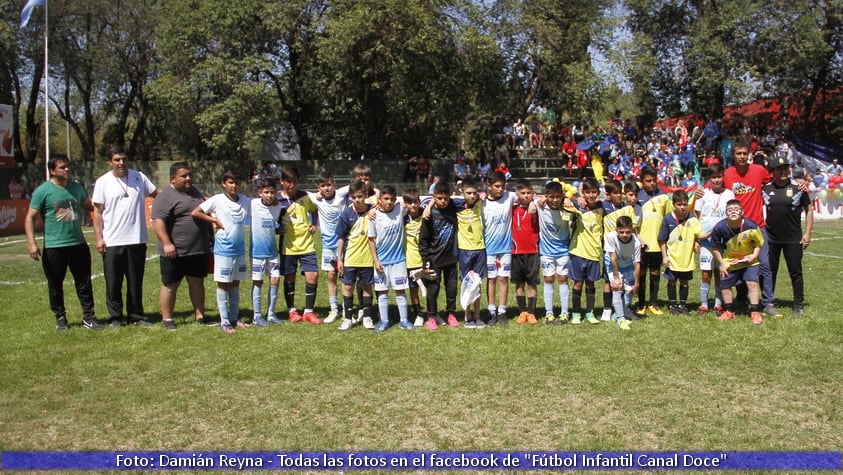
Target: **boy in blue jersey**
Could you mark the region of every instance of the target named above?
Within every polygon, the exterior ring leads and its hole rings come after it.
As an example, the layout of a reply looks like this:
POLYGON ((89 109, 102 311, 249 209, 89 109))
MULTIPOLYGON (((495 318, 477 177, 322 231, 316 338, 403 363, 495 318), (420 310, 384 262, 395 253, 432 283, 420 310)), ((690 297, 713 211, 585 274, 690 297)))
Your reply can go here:
POLYGON ((512 217, 513 207, 517 201, 517 196, 505 189, 506 177, 501 171, 494 171, 489 176, 486 198, 483 202, 483 213, 484 241, 486 246, 487 284, 487 300, 490 316, 489 325, 506 323, 506 306, 508 295, 509 279, 511 275, 512 245, 512 217))
POLYGON ((223 173, 221 184, 224 192, 213 196, 193 210, 192 216, 215 225, 217 230, 214 241, 214 279, 217 284, 216 293, 221 322, 221 330, 227 333, 233 333, 236 328, 245 328, 249 326, 238 319, 240 297, 239 282, 246 278, 245 225, 251 209, 250 198, 238 193, 240 178, 231 170, 223 173))
POLYGON ((546 312, 545 324, 567 324, 569 317, 568 312, 569 291, 568 282, 569 258, 569 248, 571 233, 572 214, 562 208, 564 196, 562 184, 552 181, 545 185, 544 205, 538 208, 540 260, 542 273, 544 280, 543 292, 546 312), (554 283, 558 284, 561 309, 558 318, 554 313, 554 283))
POLYGON ((341 213, 350 204, 346 193, 337 193, 333 176, 327 172, 321 172, 316 179, 319 193, 309 193, 317 207, 318 211, 322 245, 320 270, 326 272, 330 310, 323 323, 332 323, 338 318, 337 249, 338 235, 336 231, 341 213))
POLYGON ((278 221, 281 211, 281 206, 276 197, 277 187, 273 179, 267 178, 262 181, 259 191, 259 198, 251 200, 251 238, 250 245, 252 276, 252 284, 253 323, 259 327, 264 327, 269 322, 279 324, 284 322, 274 313, 278 295, 278 288, 280 281, 280 262, 276 237, 279 226, 278 221), (270 286, 268 298, 267 319, 262 316, 262 288, 265 274, 270 276, 270 286))
POLYGON ((609 254, 610 265, 607 271, 608 279, 613 295, 613 305, 615 313, 615 319, 619 327, 623 330, 630 330, 629 320, 634 314, 629 307, 638 284, 638 276, 640 272, 640 264, 641 244, 634 232, 632 219, 628 216, 619 216, 616 221, 614 231, 607 233, 605 241, 605 251, 609 254))
POLYGON ((380 333, 386 330, 389 325, 389 308, 388 293, 391 287, 395 292, 395 298, 398 309, 400 322, 400 328, 413 331, 414 327, 408 320, 408 309, 405 291, 409 287, 408 276, 404 246, 404 220, 406 213, 402 206, 396 206, 397 194, 394 187, 387 185, 381 189, 378 201, 378 209, 368 231, 369 248, 374 262, 374 287, 377 294, 380 319, 379 323, 375 330, 380 333))
POLYGON ((582 320, 582 307, 581 303, 583 286, 586 290, 586 304, 585 321, 596 325, 599 321, 593 314, 595 302, 595 282, 601 279, 600 263, 603 256, 603 215, 604 209, 602 203, 597 200, 600 186, 598 181, 593 178, 586 178, 582 184, 582 195, 585 202, 585 207, 577 209, 578 219, 574 230, 570 248, 570 278, 574 281, 573 290, 571 324, 580 324, 582 320))
POLYGON ((368 215, 373 206, 366 202, 367 197, 366 193, 367 187, 366 183, 362 181, 353 181, 349 187, 349 195, 352 205, 342 212, 337 228, 337 233, 339 237, 337 248, 337 260, 338 272, 343 285, 342 289, 344 315, 339 330, 345 331, 351 328, 354 322, 354 311, 352 307, 355 284, 360 287, 362 295, 361 303, 364 321, 371 319, 370 312, 372 301, 372 286, 374 279, 374 263, 368 243, 368 234, 370 223, 368 215))

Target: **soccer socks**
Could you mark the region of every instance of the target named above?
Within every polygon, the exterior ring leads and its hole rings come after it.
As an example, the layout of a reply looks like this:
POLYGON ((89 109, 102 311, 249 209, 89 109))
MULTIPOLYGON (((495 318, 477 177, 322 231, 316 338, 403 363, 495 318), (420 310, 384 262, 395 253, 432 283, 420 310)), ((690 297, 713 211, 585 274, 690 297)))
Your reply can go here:
POLYGON ((614 309, 615 315, 615 320, 619 319, 624 318, 624 291, 612 291, 612 301, 614 309))
POLYGON ((278 285, 270 285, 269 294, 268 313, 267 311, 268 316, 275 316, 275 309, 278 297, 278 285))
POLYGON ((371 317, 372 300, 372 296, 361 296, 361 302, 363 313, 363 317, 371 317))
POLYGON ((573 289, 572 306, 574 313, 581 313, 582 307, 581 308, 582 300, 582 289, 577 289, 573 289))
POLYGON ((253 314, 255 318, 262 316, 261 308, 262 310, 262 296, 261 298, 262 290, 262 286, 253 285, 252 290, 252 298, 253 314))
POLYGON ((356 315, 353 309, 353 296, 347 297, 343 296, 344 318, 350 320, 356 315))
POLYGON ((543 293, 546 312, 548 314, 553 314, 553 299, 554 293, 553 282, 549 283, 545 282, 543 286, 543 293))
POLYGON ((603 308, 604 310, 612 308, 614 300, 613 299, 613 293, 610 289, 609 291, 604 290, 603 293, 603 308))
POLYGON ((535 297, 528 297, 527 300, 527 312, 531 314, 535 315, 535 313, 537 298, 535 297))
POLYGON ((329 298, 330 310, 334 312, 338 311, 338 300, 337 296, 330 296, 329 298))
POLYGON ((667 290, 668 300, 672 305, 677 303, 676 280, 667 280, 667 290))
POLYGON ((596 289, 592 288, 586 288, 586 304, 588 312, 592 312, 595 306, 596 294, 596 289))
POLYGON ((526 296, 516 296, 516 300, 519 312, 520 313, 527 311, 527 301, 526 296))
POLYGON ((295 282, 287 282, 285 279, 283 285, 285 300, 287 307, 291 310, 295 309, 294 301, 295 293, 295 282))
POLYGON ((561 313, 567 313, 569 308, 570 289, 567 283, 559 283, 559 295, 561 307, 561 313))
POLYGON ((384 292, 377 295, 379 313, 382 322, 388 321, 388 305, 389 307, 388 298, 388 294, 384 292))
POLYGON ((230 325, 229 312, 229 295, 227 290, 219 287, 217 287, 216 292, 218 307, 219 312, 221 321, 221 325, 230 325))
POLYGON ((649 279, 650 277, 650 283, 649 287, 650 295, 650 305, 657 305, 658 299, 658 294, 660 282, 660 276, 656 275, 650 274, 649 279))
POLYGON ((239 320, 240 291, 239 286, 235 286, 228 289, 229 303, 230 310, 229 315, 230 320, 235 322, 239 320))
POLYGON ((305 307, 304 309, 305 313, 313 311, 315 304, 316 296, 317 284, 305 283, 305 307))
POLYGON ((687 303, 689 292, 689 287, 686 282, 685 284, 680 283, 679 288, 679 301, 680 305, 684 305, 687 303))
POLYGON ((700 299, 701 307, 709 308, 708 301, 708 297, 711 285, 708 283, 700 282, 700 299))
POLYGON ((395 298, 398 309, 399 315, 400 322, 404 322, 408 321, 408 307, 406 295, 403 293, 397 293, 395 298))

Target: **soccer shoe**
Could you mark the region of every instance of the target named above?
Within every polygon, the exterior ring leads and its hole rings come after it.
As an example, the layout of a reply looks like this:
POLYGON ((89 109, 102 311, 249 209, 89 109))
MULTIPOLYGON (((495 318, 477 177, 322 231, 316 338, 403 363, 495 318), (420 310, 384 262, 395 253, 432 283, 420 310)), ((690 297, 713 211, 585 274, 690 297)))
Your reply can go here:
POLYGON ((367 329, 372 330, 370 329, 375 329, 375 326, 372 318, 367 316, 362 318, 362 323, 364 328, 367 329))
POLYGON ((648 311, 654 315, 659 316, 663 315, 665 313, 656 305, 652 304, 648 306, 648 311))
POLYGON ((478 318, 474 320, 475 328, 477 329, 481 329, 486 327, 486 324, 482 319, 478 318))
POLYGON ((66 317, 62 316, 63 317, 58 317, 56 320, 56 330, 59 332, 63 332, 67 331, 69 327, 68 322, 66 317))
POLYGON ((488 323, 489 326, 493 326, 497 324, 497 314, 495 313, 490 313, 490 317, 488 323))
POLYGON ((460 326, 455 314, 451 313, 449 313, 447 319, 447 325, 453 328, 456 328, 460 326))
POLYGON ((555 324, 556 318, 556 317, 553 313, 549 312, 545 314, 545 323, 551 325, 551 324, 555 324))
POLYGON ((352 320, 347 318, 343 318, 339 327, 337 328, 341 331, 344 331, 350 329, 353 325, 352 320))
POLYGON ((761 312, 751 312, 750 319, 751 319, 751 323, 755 325, 759 325, 763 323, 763 318, 761 312))
POLYGON ((569 323, 569 314, 566 312, 562 312, 557 318, 556 320, 557 324, 565 324, 569 323))
POLYGON ((220 328, 224 333, 229 334, 235 333, 235 329, 229 324, 227 323, 223 323, 220 328))
POLYGON ((715 305, 714 310, 715 314, 719 316, 723 311, 724 310, 722 306, 720 305, 715 305))
POLYGON ((463 325, 465 329, 475 329, 477 328, 476 323, 474 320, 466 319, 463 325))
POLYGON ((538 323, 538 321, 535 315, 531 313, 528 312, 527 314, 527 318, 526 323, 532 325, 534 325, 538 323))
POLYGON ((283 324, 284 322, 283 320, 276 315, 270 315, 267 320, 269 323, 274 324, 283 324))
POLYGON ((318 318, 318 316, 313 312, 307 312, 303 315, 302 320, 304 321, 311 324, 317 325, 322 323, 322 320, 318 318))
POLYGON ((399 327, 404 330, 413 330, 416 328, 413 324, 406 320, 399 322, 399 327))
POLYGON ((438 326, 443 326, 447 325, 447 321, 445 319, 438 315, 434 315, 433 319, 434 318, 438 326))
POLYGON ((323 322, 327 324, 333 323, 338 317, 338 312, 335 310, 331 310, 326 317, 323 322))
POLYGON ((300 315, 296 310, 293 310, 289 311, 288 316, 289 321, 293 323, 297 323, 301 321, 302 319, 301 313, 300 315))
POLYGON ((706 306, 700 306, 698 309, 698 314, 701 315, 705 314, 709 312, 709 308, 706 306))
POLYGON ((586 313, 585 319, 588 323, 593 324, 599 324, 600 322, 594 315, 592 312, 587 312, 589 313, 586 313))
POLYGON ((690 313, 686 305, 684 304, 679 304, 677 307, 677 311, 679 315, 689 315, 690 313))
POLYGON ((82 322, 82 327, 87 329, 98 330, 102 330, 106 327, 100 323, 95 317, 91 317, 87 318, 84 318, 82 322))
POLYGON ((438 329, 438 326, 435 319, 433 318, 427 318, 426 322, 425 323, 425 327, 429 330, 433 331, 438 329))
POLYGON ((506 313, 500 313, 498 314, 497 315, 497 323, 500 325, 505 325, 508 323, 506 313))
POLYGON ((625 319, 620 319, 616 321, 618 326, 621 330, 625 330, 627 331, 631 329, 631 326, 629 321, 625 319))
POLYGON ((582 318, 580 313, 575 312, 571 314, 571 318, 570 323, 573 325, 578 325, 582 323, 582 318))
POLYGON ((796 317, 800 317, 804 316, 804 312, 803 307, 799 305, 795 305, 793 308, 793 315, 796 317))
POLYGON ((527 322, 527 317, 528 313, 526 311, 522 311, 518 316, 515 321, 516 324, 523 324, 527 322))
POLYGON ((769 316, 777 318, 782 318, 783 316, 774 305, 771 304, 764 307, 763 312, 763 314, 769 316))
POLYGON ((267 320, 261 315, 255 315, 253 318, 253 324, 258 327, 266 327, 268 324, 267 320))
POLYGON ((608 322, 611 321, 613 312, 612 309, 604 309, 601 316, 600 321, 604 322, 608 322))
POLYGON ((375 330, 376 333, 381 333, 387 330, 389 326, 388 322, 384 320, 384 321, 379 322, 375 330))
POLYGON ((643 306, 643 307, 638 308, 635 312, 636 315, 641 316, 646 316, 647 310, 647 306, 643 306))
POLYGON ((735 318, 735 313, 731 311, 727 310, 723 310, 725 311, 721 312, 717 319, 721 321, 725 321, 730 320, 735 318))

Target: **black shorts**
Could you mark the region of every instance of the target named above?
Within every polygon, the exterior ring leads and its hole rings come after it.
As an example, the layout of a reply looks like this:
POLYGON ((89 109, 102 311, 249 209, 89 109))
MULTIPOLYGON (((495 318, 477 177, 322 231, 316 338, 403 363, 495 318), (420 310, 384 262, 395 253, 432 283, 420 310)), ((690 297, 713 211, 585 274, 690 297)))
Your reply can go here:
POLYGON ((539 276, 540 258, 539 254, 513 254, 511 264, 511 275, 510 279, 513 283, 517 284, 528 283, 526 284, 537 286, 540 280, 539 276))
POLYGON ((641 261, 640 265, 642 269, 646 269, 652 271, 656 271, 660 270, 663 261, 663 257, 661 252, 643 252, 641 255, 641 261))
POLYGON ((676 280, 685 281, 689 281, 693 279, 693 271, 672 271, 667 267, 664 272, 664 276, 666 280, 671 281, 676 280))
POLYGON ((160 269, 163 284, 170 284, 179 282, 186 276, 204 278, 208 275, 209 261, 209 254, 196 254, 198 255, 182 256, 174 258, 169 258, 164 256, 160 256, 160 269))

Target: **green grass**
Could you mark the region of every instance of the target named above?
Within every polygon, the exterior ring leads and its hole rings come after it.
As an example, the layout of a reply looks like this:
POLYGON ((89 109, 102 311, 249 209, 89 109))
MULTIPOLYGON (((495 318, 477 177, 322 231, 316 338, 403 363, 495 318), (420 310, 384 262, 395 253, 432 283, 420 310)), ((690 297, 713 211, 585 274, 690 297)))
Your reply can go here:
MULTIPOLYGON (((802 320, 791 317, 789 278, 781 268, 778 293, 786 316, 754 327, 744 318, 719 323, 712 317, 656 317, 633 323, 632 332, 622 332, 612 325, 520 326, 404 332, 394 327, 381 336, 358 327, 342 333, 333 325, 290 324, 243 330, 227 336, 215 328, 193 324, 185 284, 177 300, 177 332, 133 327, 95 332, 79 328, 79 306, 68 277, 66 296, 72 328, 65 335, 56 333, 40 264, 28 258, 21 237, 0 239, 0 339, 0 447, 4 450, 494 450, 837 450, 843 447, 843 416, 839 397, 843 392, 843 329, 840 293, 843 221, 819 222, 805 264, 808 307, 802 320)), ((158 261, 152 258, 146 267, 145 304, 148 313, 157 324, 158 261)), ((98 315, 105 316, 103 278, 93 280, 98 315)), ((241 316, 250 315, 249 285, 241 284, 241 316)), ((216 316, 212 281, 206 283, 209 315, 216 316)), ((322 315, 328 304, 323 280, 318 302, 322 315)), ((94 251, 94 273, 101 273, 102 263, 94 251)), ((690 299, 697 300, 693 282, 690 299)))

